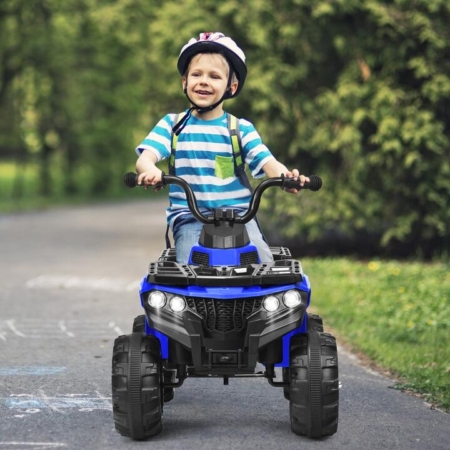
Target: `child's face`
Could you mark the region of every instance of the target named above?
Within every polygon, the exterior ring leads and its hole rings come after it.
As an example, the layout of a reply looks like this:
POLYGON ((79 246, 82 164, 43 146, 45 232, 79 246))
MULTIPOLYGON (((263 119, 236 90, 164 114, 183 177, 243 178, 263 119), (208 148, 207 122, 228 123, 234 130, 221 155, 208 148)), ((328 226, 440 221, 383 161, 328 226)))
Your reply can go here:
MULTIPOLYGON (((222 55, 205 53, 194 56, 189 65, 187 76, 182 78, 183 88, 187 85, 187 93, 192 102, 201 107, 206 107, 215 103, 221 99, 224 94, 227 87, 229 68, 228 63, 222 55)), ((232 82, 231 87, 231 93, 235 92, 237 88, 237 82, 232 82)))

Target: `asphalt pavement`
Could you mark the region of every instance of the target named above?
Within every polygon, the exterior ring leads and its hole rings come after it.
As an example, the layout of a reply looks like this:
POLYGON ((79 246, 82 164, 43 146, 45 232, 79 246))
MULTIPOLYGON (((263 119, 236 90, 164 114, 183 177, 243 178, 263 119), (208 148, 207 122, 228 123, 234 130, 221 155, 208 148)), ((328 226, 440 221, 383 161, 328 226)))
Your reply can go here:
POLYGON ((228 387, 219 379, 188 379, 175 393, 175 399, 164 406, 163 433, 149 441, 135 442, 121 436, 114 429, 111 405, 111 358, 114 339, 119 335, 129 333, 134 317, 142 313, 138 295, 139 282, 146 272, 149 262, 156 259, 165 246, 165 201, 113 203, 0 216, 0 449, 127 449, 131 448, 172 449, 304 449, 361 450, 393 449, 410 450, 419 449, 446 450, 450 449, 450 415, 432 409, 422 399, 391 389, 395 382, 362 366, 355 356, 339 348, 341 392, 339 429, 334 436, 316 441, 294 435, 290 430, 288 404, 281 389, 272 387, 263 379, 231 379, 228 387))

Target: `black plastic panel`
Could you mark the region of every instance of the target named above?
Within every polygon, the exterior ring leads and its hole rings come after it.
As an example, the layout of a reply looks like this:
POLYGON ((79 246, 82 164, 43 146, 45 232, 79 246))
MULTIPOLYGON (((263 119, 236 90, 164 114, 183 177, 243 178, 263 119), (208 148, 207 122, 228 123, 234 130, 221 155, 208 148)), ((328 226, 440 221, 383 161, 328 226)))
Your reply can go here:
POLYGON ((165 250, 158 261, 150 264, 148 274, 147 281, 156 284, 185 286, 189 285, 208 286, 239 286, 294 284, 303 280, 301 263, 296 260, 290 259, 289 249, 281 248, 271 248, 277 252, 274 256, 275 261, 269 263, 214 267, 179 264, 174 261, 172 252, 165 250))

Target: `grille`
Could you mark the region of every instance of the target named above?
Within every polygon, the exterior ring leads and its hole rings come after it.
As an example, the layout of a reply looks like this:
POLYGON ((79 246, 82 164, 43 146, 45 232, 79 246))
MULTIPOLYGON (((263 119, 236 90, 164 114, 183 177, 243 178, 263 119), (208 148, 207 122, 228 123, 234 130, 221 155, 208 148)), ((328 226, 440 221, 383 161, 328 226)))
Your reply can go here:
POLYGON ((192 257, 192 261, 195 265, 196 264, 204 266, 209 266, 209 254, 207 253, 195 251, 193 251, 192 257))
POLYGON ((224 332, 239 331, 243 329, 246 323, 247 317, 261 308, 262 302, 262 298, 253 298, 230 300, 217 300, 206 298, 188 298, 187 301, 189 307, 203 317, 205 327, 209 331, 217 331, 224 332))
POLYGON ((258 253, 257 251, 253 251, 251 252, 241 253, 240 256, 240 265, 258 264, 258 253))

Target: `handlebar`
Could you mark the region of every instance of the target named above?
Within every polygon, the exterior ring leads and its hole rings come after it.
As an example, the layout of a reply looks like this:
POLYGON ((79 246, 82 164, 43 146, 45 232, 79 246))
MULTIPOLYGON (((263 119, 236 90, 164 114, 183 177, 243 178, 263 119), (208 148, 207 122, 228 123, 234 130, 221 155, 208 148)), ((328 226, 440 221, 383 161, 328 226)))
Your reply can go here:
MULTIPOLYGON (((293 178, 287 178, 283 175, 280 177, 270 178, 263 181, 258 185, 252 195, 247 212, 243 216, 229 217, 236 223, 240 223, 244 224, 250 222, 255 216, 258 210, 263 192, 270 187, 278 186, 282 189, 295 189, 299 190, 306 189, 313 191, 318 191, 322 186, 322 179, 315 175, 309 176, 311 182, 305 183, 301 187, 299 181, 293 178)), ((206 224, 216 223, 216 216, 206 216, 199 210, 194 192, 188 183, 183 179, 179 177, 171 175, 167 175, 162 172, 161 182, 154 187, 164 187, 169 184, 175 184, 182 188, 185 192, 189 208, 195 218, 200 222, 206 224)), ((138 176, 136 173, 130 172, 124 176, 124 182, 127 187, 132 188, 138 186, 137 182, 138 176)))

